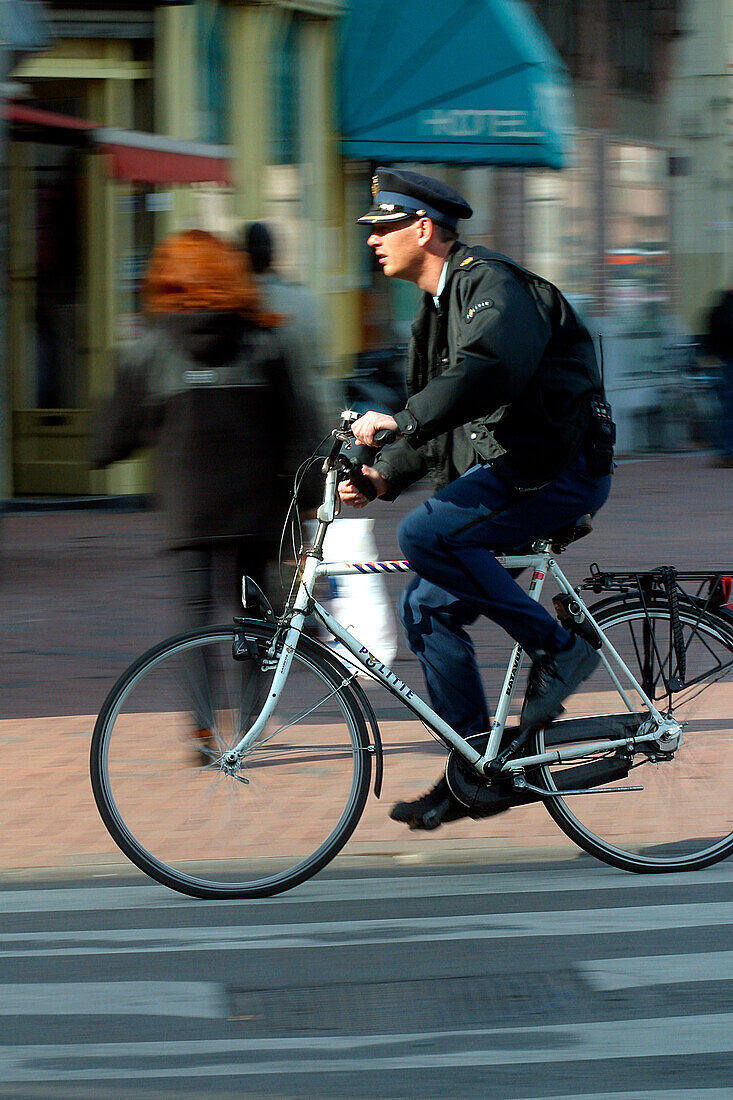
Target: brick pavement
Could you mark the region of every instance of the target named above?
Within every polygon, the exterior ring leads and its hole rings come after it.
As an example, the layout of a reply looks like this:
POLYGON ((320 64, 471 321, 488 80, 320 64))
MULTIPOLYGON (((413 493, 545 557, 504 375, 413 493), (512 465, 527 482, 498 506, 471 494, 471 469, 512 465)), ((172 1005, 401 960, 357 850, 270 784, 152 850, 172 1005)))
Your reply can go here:
MULTIPOLYGON (((3 746, 5 795, 0 812, 0 868, 78 867, 119 861, 116 851, 96 816, 88 780, 87 757, 93 718, 113 680, 133 657, 171 630, 174 619, 168 558, 160 553, 160 527, 155 513, 41 512, 6 516, 3 522, 3 584, 0 590, 0 659, 3 668, 0 708, 0 742, 3 746)), ((595 532, 565 555, 570 576, 584 575, 589 561, 599 560, 606 566, 643 568, 671 561, 690 568, 733 566, 730 537, 733 508, 733 471, 712 469, 703 456, 679 456, 621 464, 611 499, 598 519, 595 532)), ((428 787, 439 770, 439 757, 419 725, 401 720, 398 704, 382 694, 385 745, 415 741, 413 753, 388 752, 383 801, 372 800, 347 851, 354 857, 394 853, 405 859, 445 853, 491 858, 521 849, 526 838, 568 855, 569 844, 540 808, 529 808, 484 823, 457 823, 428 838, 404 831, 386 818, 386 808, 394 798, 428 787)), ((508 648, 484 623, 475 632, 478 655, 488 683, 495 683, 508 648)), ((385 558, 398 552, 392 531, 398 517, 421 498, 415 492, 394 506, 378 509, 378 543, 385 558)), ((402 648, 395 665, 402 679, 421 684, 413 659, 402 648)), ((396 594, 400 578, 388 578, 396 594)))

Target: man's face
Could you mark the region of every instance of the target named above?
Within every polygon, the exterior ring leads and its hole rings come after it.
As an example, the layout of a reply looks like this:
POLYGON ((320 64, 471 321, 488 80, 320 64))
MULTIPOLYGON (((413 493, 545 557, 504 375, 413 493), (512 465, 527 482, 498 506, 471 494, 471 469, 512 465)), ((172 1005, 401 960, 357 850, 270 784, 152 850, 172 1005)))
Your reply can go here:
POLYGON ((372 247, 385 275, 404 279, 415 282, 423 262, 423 251, 418 242, 420 218, 403 225, 375 225, 367 240, 368 246, 372 247))

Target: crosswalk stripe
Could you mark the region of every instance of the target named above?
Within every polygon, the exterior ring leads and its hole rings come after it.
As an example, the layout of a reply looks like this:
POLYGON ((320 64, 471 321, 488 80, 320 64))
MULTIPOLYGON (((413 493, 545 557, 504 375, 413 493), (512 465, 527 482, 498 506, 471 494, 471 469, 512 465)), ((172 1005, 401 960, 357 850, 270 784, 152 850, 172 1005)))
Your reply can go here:
POLYGON ((674 886, 679 890, 705 885, 733 883, 733 861, 697 873, 655 875, 652 880, 602 867, 581 871, 573 869, 572 875, 550 871, 516 871, 442 875, 438 874, 379 876, 337 880, 317 879, 272 899, 195 902, 155 884, 70 888, 20 889, 0 891, 0 914, 125 910, 134 908, 195 906, 208 908, 249 906, 256 908, 370 900, 470 896, 517 892, 525 894, 593 892, 615 890, 636 890, 674 886))
POLYGON ((567 1092, 559 1095, 547 1096, 526 1097, 522 1100, 731 1100, 731 1088, 707 1088, 681 1089, 666 1087, 662 1089, 642 1087, 631 1091, 612 1091, 577 1094, 573 1093, 571 1098, 567 1092))
MULTIPOLYGON (((82 981, 0 984, 0 1014, 4 1016, 113 1015, 171 1016, 189 1018, 223 1018, 228 1014, 226 988, 217 982, 125 980, 118 982, 88 982, 82 981)), ((733 951, 597 959, 577 962, 574 967, 597 993, 669 984, 733 981, 733 951)))
POLYGON ((6 933, 0 958, 48 957, 53 956, 189 952, 321 948, 352 945, 463 940, 491 940, 515 937, 611 935, 710 926, 721 928, 733 924, 733 906, 728 901, 671 905, 652 905, 566 911, 522 912, 312 922, 243 926, 116 928, 6 933))
POLYGON ((0 984, 0 1012, 1 1016, 118 1015, 168 1016, 187 1018, 220 1018, 226 1015, 224 990, 219 984, 210 982, 166 981, 142 981, 126 980, 114 982, 60 982, 0 984))
POLYGON ((672 1049, 677 1057, 733 1052, 733 1017, 729 1014, 704 1015, 516 1028, 484 1028, 475 1030, 369 1035, 340 1035, 250 1039, 20 1045, 0 1047, 0 1080, 5 1082, 155 1079, 316 1073, 321 1074, 438 1069, 442 1068, 587 1062, 652 1058, 672 1049), (133 1059, 145 1059, 144 1068, 130 1064, 133 1059), (235 1060, 227 1063, 221 1059, 232 1054, 235 1060))
POLYGON ((595 960, 580 962, 577 966, 594 989, 604 992, 664 984, 677 984, 706 981, 733 981, 733 951, 724 951, 595 960))

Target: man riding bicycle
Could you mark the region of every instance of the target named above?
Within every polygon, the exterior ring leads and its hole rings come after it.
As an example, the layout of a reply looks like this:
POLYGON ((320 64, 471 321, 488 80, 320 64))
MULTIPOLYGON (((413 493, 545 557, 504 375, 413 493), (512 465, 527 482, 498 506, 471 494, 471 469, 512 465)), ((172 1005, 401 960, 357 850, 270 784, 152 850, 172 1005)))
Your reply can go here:
MULTIPOLYGON (((499 254, 458 241, 457 221, 472 217, 471 207, 459 193, 439 181, 417 173, 379 168, 373 182, 373 206, 358 222, 372 227, 368 240, 386 276, 412 280, 425 294, 412 330, 408 362, 408 402, 394 417, 369 411, 352 425, 357 441, 370 447, 379 428, 392 429, 400 437, 381 451, 372 467, 361 467, 377 496, 392 501, 406 487, 429 472, 439 492, 401 521, 398 542, 416 575, 401 598, 400 611, 408 642, 421 663, 433 707, 461 736, 487 732, 491 724, 473 645, 465 629, 482 613, 501 626, 531 655, 532 663, 521 720, 523 728, 545 725, 560 714, 563 701, 592 673, 599 658, 586 641, 569 633, 521 587, 497 561, 494 551, 526 545, 600 509, 609 494, 612 468, 612 424, 590 335, 558 288, 499 254)), ((470 813, 453 798, 443 777, 425 797, 395 805, 390 816, 414 828, 427 830, 470 813)), ((340 498, 352 507, 363 508, 369 500, 351 480, 340 483, 340 498)), ((497 798, 496 811, 506 808, 506 800, 497 798)))

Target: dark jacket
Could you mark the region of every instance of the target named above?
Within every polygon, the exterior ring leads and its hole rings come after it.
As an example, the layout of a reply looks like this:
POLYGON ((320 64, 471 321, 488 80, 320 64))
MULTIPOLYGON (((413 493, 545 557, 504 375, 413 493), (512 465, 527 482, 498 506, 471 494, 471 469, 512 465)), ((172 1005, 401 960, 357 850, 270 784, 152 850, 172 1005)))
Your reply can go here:
POLYGON ((392 485, 385 499, 393 499, 402 489, 428 472, 439 489, 478 462, 490 462, 499 477, 514 488, 533 489, 554 480, 574 461, 585 439, 590 422, 589 397, 604 392, 591 337, 557 287, 496 252, 456 243, 449 255, 447 278, 437 311, 432 296, 426 293, 414 325, 408 356, 408 403, 396 416, 403 438, 382 451, 374 466, 392 485))
POLYGON ((123 357, 118 369, 115 394, 102 410, 97 427, 94 459, 98 467, 124 459, 140 446, 157 444, 159 493, 165 516, 169 546, 180 548, 228 538, 255 537, 274 541, 281 529, 296 468, 318 442, 315 416, 308 410, 308 398, 296 393, 297 380, 292 380, 276 332, 247 326, 238 315, 220 312, 165 314, 155 318, 123 357))
POLYGON ((733 291, 729 290, 722 293, 719 302, 710 312, 708 320, 708 330, 709 350, 715 355, 726 361, 733 361, 733 291))

